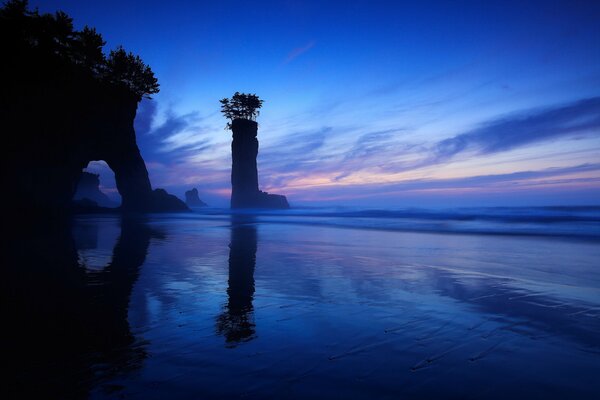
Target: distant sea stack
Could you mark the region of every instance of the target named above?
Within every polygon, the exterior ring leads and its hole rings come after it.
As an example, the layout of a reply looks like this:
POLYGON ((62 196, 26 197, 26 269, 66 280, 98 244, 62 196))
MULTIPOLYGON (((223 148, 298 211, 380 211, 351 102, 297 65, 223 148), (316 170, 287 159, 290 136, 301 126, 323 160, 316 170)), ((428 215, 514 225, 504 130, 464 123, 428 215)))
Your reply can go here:
POLYGON ((269 194, 259 190, 257 165, 258 145, 257 135, 258 125, 256 121, 245 119, 236 119, 231 122, 231 129, 233 133, 232 150, 232 170, 231 179, 232 185, 231 208, 257 208, 288 209, 289 205, 285 196, 281 195, 269 194))
POLYGON ((196 188, 193 188, 193 189, 185 192, 185 201, 188 207, 205 207, 208 205, 200 199, 198 195, 198 191, 196 188))
POLYGON ((232 185, 231 208, 255 208, 288 209, 289 205, 285 196, 270 194, 259 190, 257 165, 258 145, 257 135, 258 127, 256 120, 263 102, 254 94, 247 94, 236 92, 232 97, 220 100, 221 106, 221 111, 230 121, 227 126, 232 132, 233 139, 232 144, 232 170, 231 179, 232 185))
POLYGON ((73 200, 79 200, 88 199, 94 201, 98 206, 113 208, 119 206, 114 202, 104 193, 100 190, 99 186, 100 184, 99 175, 87 172, 83 172, 79 178, 76 191, 73 200))

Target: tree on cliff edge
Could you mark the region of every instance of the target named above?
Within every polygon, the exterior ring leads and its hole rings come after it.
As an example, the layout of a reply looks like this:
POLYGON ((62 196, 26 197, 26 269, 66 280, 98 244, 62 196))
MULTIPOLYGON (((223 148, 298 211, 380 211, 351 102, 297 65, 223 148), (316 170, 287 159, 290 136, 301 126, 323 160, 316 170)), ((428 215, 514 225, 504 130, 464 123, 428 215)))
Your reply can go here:
POLYGON ((255 121, 260 113, 259 109, 262 107, 263 101, 259 97, 254 94, 248 94, 237 92, 230 98, 225 98, 220 100, 221 106, 221 111, 225 117, 231 121, 227 124, 227 128, 231 128, 231 123, 236 119, 246 119, 255 121))
POLYGON ((111 51, 107 58, 103 52, 103 47, 106 43, 96 30, 86 26, 80 31, 74 29, 72 18, 63 12, 40 14, 38 10, 29 10, 28 0, 9 0, 0 7, 0 43, 7 60, 2 67, 11 72, 50 76, 56 76, 56 71, 61 71, 64 75, 74 71, 73 77, 83 74, 109 86, 124 88, 139 99, 159 92, 159 85, 150 67, 143 62, 139 56, 127 52, 121 47, 111 51))
POLYGON ((158 93, 159 87, 157 80, 149 66, 145 64, 140 57, 131 53, 127 53, 121 46, 116 50, 111 51, 106 63, 109 73, 106 77, 113 83, 123 85, 131 91, 140 97, 144 96, 149 97, 150 94, 158 93))

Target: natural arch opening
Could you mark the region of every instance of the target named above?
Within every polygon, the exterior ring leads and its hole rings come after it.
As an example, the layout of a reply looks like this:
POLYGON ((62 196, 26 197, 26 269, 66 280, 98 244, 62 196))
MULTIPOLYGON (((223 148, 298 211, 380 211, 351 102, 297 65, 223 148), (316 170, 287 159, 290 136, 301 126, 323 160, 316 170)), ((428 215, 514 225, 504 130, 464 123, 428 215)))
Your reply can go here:
POLYGON ((122 202, 121 196, 117 188, 115 174, 106 162, 102 160, 89 162, 86 168, 83 169, 77 185, 73 200, 77 201, 81 201, 86 199, 95 202, 98 206, 110 208, 115 208, 120 206, 122 202))

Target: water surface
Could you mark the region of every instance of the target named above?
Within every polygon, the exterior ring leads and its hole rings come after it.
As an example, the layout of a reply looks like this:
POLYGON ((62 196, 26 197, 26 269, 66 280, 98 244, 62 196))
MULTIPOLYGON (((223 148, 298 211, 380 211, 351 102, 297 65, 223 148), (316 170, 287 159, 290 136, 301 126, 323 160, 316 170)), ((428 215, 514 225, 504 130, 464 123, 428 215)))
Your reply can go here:
POLYGON ((14 367, 13 391, 23 393, 37 390, 66 397, 165 399, 170 398, 335 398, 343 399, 450 398, 596 398, 600 390, 600 252, 597 210, 494 210, 482 212, 412 212, 301 211, 235 215, 217 209, 191 214, 134 218, 79 216, 70 228, 55 232, 38 232, 12 251, 8 276, 12 283, 2 288, 11 304, 9 338, 17 354, 8 359, 14 367))

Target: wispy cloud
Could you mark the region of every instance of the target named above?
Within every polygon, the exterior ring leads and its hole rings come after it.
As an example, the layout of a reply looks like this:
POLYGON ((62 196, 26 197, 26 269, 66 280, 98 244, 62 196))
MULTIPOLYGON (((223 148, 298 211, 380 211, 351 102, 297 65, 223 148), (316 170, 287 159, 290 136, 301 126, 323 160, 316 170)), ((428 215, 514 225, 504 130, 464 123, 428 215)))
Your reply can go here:
POLYGON ((386 130, 365 133, 359 136, 350 149, 345 152, 340 164, 348 167, 334 178, 335 181, 339 181, 355 172, 376 167, 384 169, 393 159, 396 163, 401 161, 402 154, 407 154, 414 150, 418 145, 414 143, 399 142, 398 138, 406 129, 390 129, 386 130))
POLYGON ((329 156, 320 152, 325 146, 328 137, 332 131, 332 127, 323 127, 315 130, 295 132, 286 136, 285 138, 270 145, 259 149, 259 164, 261 180, 266 186, 273 187, 279 187, 283 185, 288 181, 299 174, 309 174, 318 169, 329 156))
MULTIPOLYGON (((579 136, 600 136, 600 98, 591 98, 574 102, 570 104, 538 110, 529 110, 489 121, 476 128, 446 139, 431 143, 419 142, 408 128, 392 129, 362 133, 352 133, 355 141, 333 140, 334 146, 327 146, 327 141, 321 141, 320 131, 314 132, 306 137, 306 144, 314 146, 319 152, 307 147, 300 151, 299 144, 294 144, 294 139, 304 143, 303 137, 290 135, 291 143, 270 149, 265 157, 268 174, 266 180, 269 185, 282 190, 307 188, 316 182, 321 186, 351 187, 358 181, 367 186, 370 181, 375 184, 384 184, 416 174, 425 169, 449 162, 461 153, 475 161, 481 157, 516 149, 536 143, 579 136)), ((327 135, 338 134, 336 129, 328 128, 327 135)), ((515 174, 511 179, 519 178, 515 174)), ((462 161, 469 160, 463 156, 462 161)))
POLYGON ((600 97, 594 97, 558 107, 550 108, 539 111, 521 113, 513 116, 509 116, 489 122, 471 131, 463 133, 437 143, 433 150, 433 157, 429 162, 439 162, 447 160, 462 152, 472 151, 477 154, 484 155, 501 152, 536 143, 562 137, 585 133, 589 134, 600 135, 600 97))
POLYGON ((134 121, 134 126, 138 139, 143 136, 151 132, 153 122, 157 115, 158 111, 158 104, 156 101, 148 99, 143 99, 139 105, 137 111, 136 117, 134 121))
POLYGON ((576 101, 570 104, 534 110, 528 110, 482 123, 479 127, 431 144, 394 140, 403 129, 394 130, 366 134, 359 137, 353 148, 348 151, 344 160, 349 168, 339 177, 345 177, 359 169, 377 166, 380 170, 389 173, 395 173, 421 169, 449 162, 461 154, 476 159, 475 158, 513 150, 533 144, 580 136, 600 136, 600 96, 576 101))
POLYGON ((327 135, 331 133, 332 127, 323 127, 316 130, 290 133, 287 137, 261 150, 261 161, 269 168, 275 168, 282 172, 286 172, 294 170, 301 170, 304 162, 317 159, 317 151, 323 147, 326 141, 327 135))
POLYGON ((219 166, 219 156, 222 151, 222 144, 212 138, 215 129, 204 125, 204 120, 199 112, 191 112, 183 114, 177 114, 169 107, 160 119, 157 102, 150 100, 143 100, 139 107, 135 123, 137 140, 148 169, 154 187, 165 187, 181 191, 186 190, 202 182, 209 186, 222 187, 213 178, 217 176, 223 179, 223 186, 227 182, 219 166), (216 161, 207 165, 199 161, 203 154, 209 154, 216 161))
POLYGON ((358 137, 353 146, 345 155, 345 160, 349 160, 359 158, 371 157, 372 155, 379 154, 385 151, 397 136, 403 129, 387 129, 389 130, 378 131, 365 133, 358 137))
POLYGON ((288 64, 301 55, 307 52, 315 46, 315 41, 311 41, 300 47, 295 48, 289 53, 284 61, 284 64, 288 64))
POLYGON ((184 114, 177 114, 171 109, 167 109, 164 120, 159 123, 156 122, 157 118, 157 103, 151 100, 146 100, 141 103, 135 122, 135 126, 138 142, 146 151, 154 153, 168 153, 176 150, 197 149, 207 143, 203 136, 203 131, 200 125, 202 119, 199 112, 192 112, 184 114))

